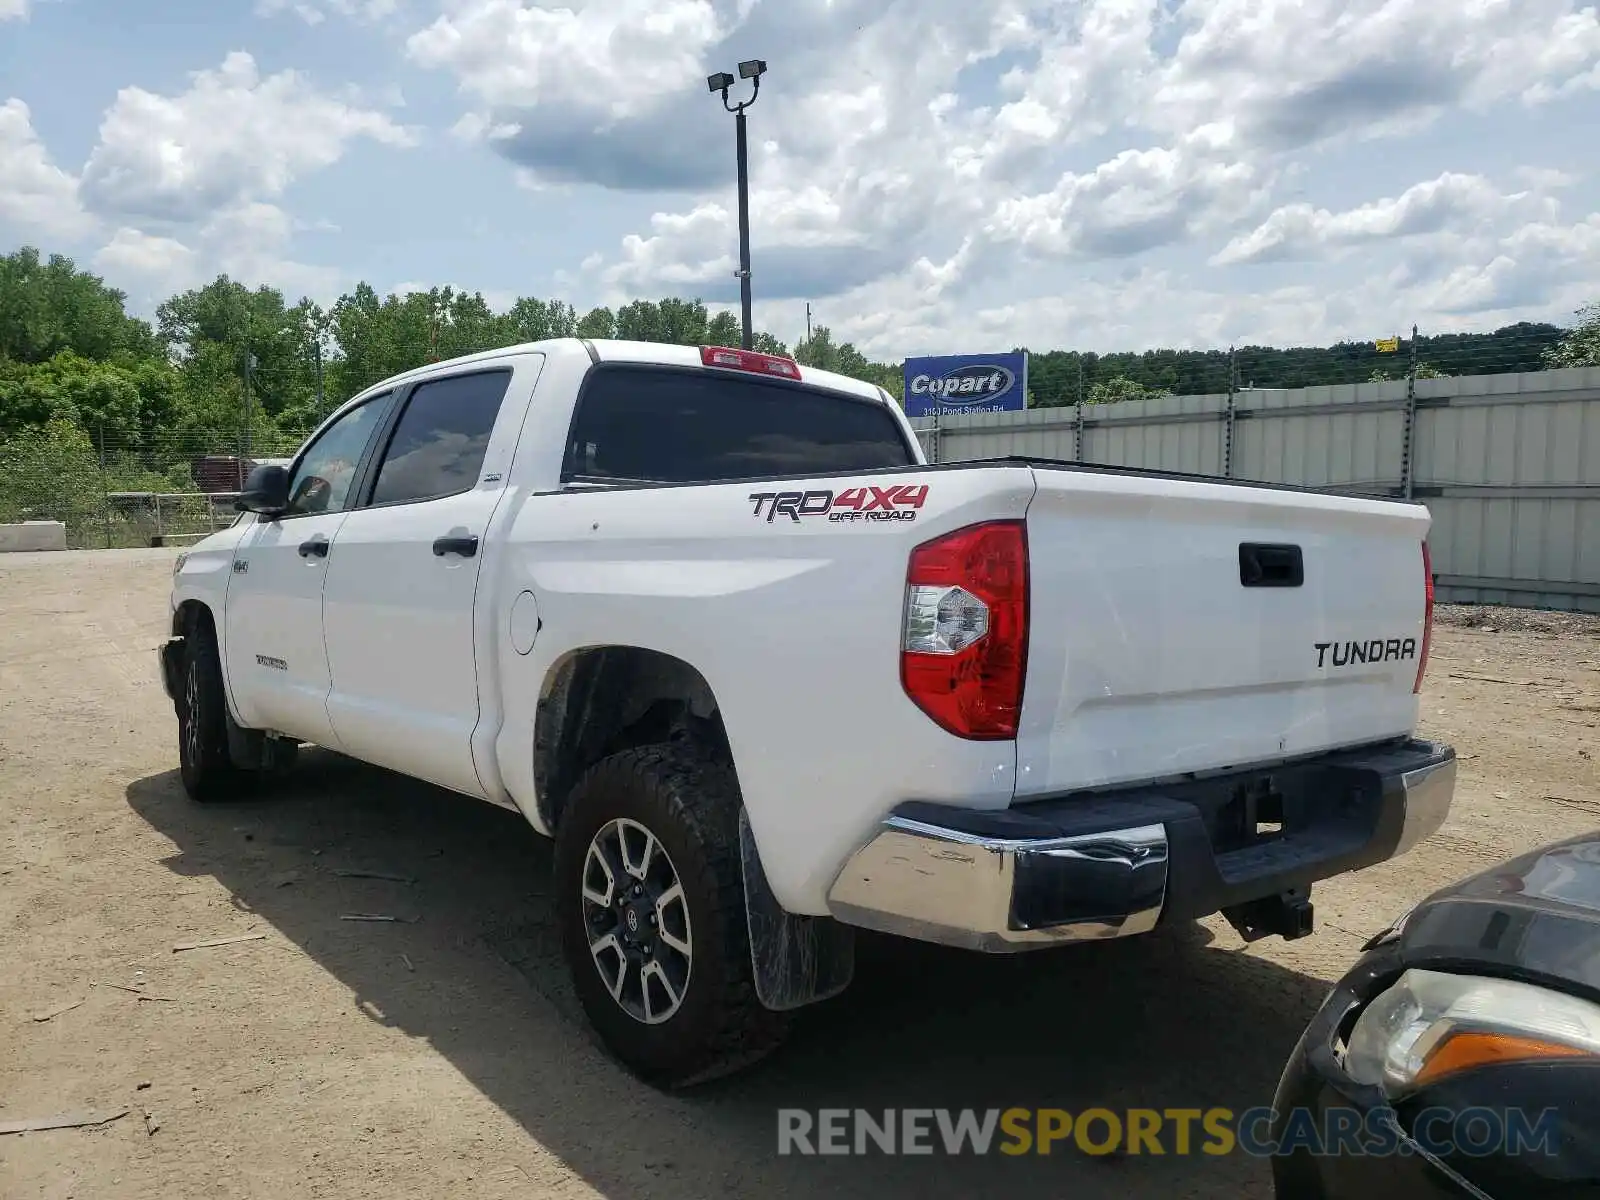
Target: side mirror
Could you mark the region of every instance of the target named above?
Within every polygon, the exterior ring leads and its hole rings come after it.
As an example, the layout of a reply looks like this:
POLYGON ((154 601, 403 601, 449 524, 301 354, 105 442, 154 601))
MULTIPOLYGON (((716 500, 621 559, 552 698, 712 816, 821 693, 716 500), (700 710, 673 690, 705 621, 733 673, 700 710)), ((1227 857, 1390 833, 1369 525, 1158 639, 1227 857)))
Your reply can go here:
POLYGON ((235 503, 236 510, 259 513, 270 517, 279 515, 287 509, 289 504, 289 473, 282 465, 259 465, 251 471, 235 503))

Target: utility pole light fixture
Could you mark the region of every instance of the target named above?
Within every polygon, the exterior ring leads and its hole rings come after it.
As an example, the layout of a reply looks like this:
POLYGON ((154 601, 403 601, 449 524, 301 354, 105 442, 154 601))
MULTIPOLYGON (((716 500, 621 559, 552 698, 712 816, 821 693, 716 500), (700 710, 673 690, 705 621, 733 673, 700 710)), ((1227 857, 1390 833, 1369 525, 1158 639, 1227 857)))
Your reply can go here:
POLYGON ((753 59, 738 63, 738 78, 753 81, 753 90, 749 99, 736 105, 730 102, 729 92, 735 81, 733 74, 721 72, 707 76, 708 90, 715 94, 720 93, 725 109, 735 116, 740 252, 739 269, 736 273, 741 283, 742 332, 741 337, 743 349, 753 349, 752 301, 749 238, 748 159, 745 109, 754 103, 759 94, 761 76, 767 71, 765 60, 753 59))

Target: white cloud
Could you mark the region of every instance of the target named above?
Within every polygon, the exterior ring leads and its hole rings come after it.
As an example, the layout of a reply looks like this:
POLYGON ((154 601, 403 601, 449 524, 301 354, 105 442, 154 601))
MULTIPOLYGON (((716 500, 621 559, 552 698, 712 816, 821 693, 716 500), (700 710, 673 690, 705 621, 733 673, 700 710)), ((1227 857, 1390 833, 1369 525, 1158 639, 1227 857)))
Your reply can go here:
POLYGON ((319 25, 331 14, 361 21, 374 22, 394 15, 399 11, 398 0, 257 0, 255 10, 258 16, 271 17, 291 13, 309 25, 319 25))
POLYGON ((129 227, 122 227, 117 230, 110 241, 94 254, 95 267, 104 273, 138 277, 141 281, 161 283, 170 291, 186 286, 198 276, 198 264, 196 252, 175 239, 150 235, 129 227))
POLYGON ((364 138, 392 146, 411 146, 415 136, 381 111, 363 106, 349 88, 341 97, 321 91, 293 70, 262 77, 251 55, 235 51, 217 69, 196 72, 187 91, 166 97, 135 87, 122 88, 101 121, 99 140, 86 162, 78 188, 90 210, 115 230, 93 257, 101 269, 138 280, 137 294, 156 296, 195 286, 221 271, 249 283, 330 300, 346 280, 343 270, 300 262, 294 252, 295 234, 328 229, 327 222, 298 220, 275 202, 299 178, 337 163, 353 140, 364 138))
MULTIPOLYGON (((1561 229, 1552 193, 1577 182, 1546 166, 1525 167, 1507 187, 1474 170, 1476 156, 1423 182, 1402 181, 1382 199, 1351 202, 1363 176, 1339 180, 1334 197, 1295 200, 1319 151, 1415 135, 1445 113, 1544 103, 1586 85, 1600 64, 1600 17, 1574 0, 1479 0, 1453 7, 1408 0, 1018 0, 983 6, 948 0, 874 4, 849 0, 788 0, 782 5, 757 4, 743 21, 725 4, 714 9, 723 37, 701 56, 702 66, 736 58, 733 46, 785 46, 751 119, 760 147, 752 162, 755 267, 762 310, 785 322, 801 297, 822 298, 851 314, 834 325, 889 353, 905 338, 936 346, 951 321, 973 323, 976 298, 1021 290, 1041 293, 1029 312, 1052 311, 1051 287, 1095 295, 1090 318, 1105 306, 1095 287, 1049 268, 1052 260, 1111 263, 1165 250, 1221 265, 1366 253, 1402 243, 1351 289, 1381 276, 1411 304, 1434 303, 1433 286, 1465 262, 1492 263, 1520 224, 1561 229), (969 72, 988 73, 990 98, 969 84, 969 72)), ((626 187, 632 171, 649 185, 692 192, 686 203, 652 213, 647 228, 626 237, 602 275, 610 299, 678 290, 723 303, 735 292, 732 190, 658 161, 653 147, 670 144, 679 162, 719 162, 727 129, 673 77, 648 78, 603 119, 578 111, 536 70, 526 91, 488 86, 498 63, 528 65, 523 49, 498 55, 484 37, 474 58, 439 54, 425 61, 458 71, 463 89, 507 123, 533 98, 556 106, 496 147, 528 170, 626 187)), ((1231 320, 1260 329, 1288 310, 1299 320, 1340 321, 1343 302, 1310 293, 1265 307, 1198 287, 1192 315, 1203 329, 1231 320)), ((596 41, 584 63, 595 78, 630 78, 627 56, 596 41)), ((506 12, 511 0, 455 0, 458 12, 506 12)), ((1167 273, 1160 287, 1182 288, 1182 274, 1167 273)))
MULTIPOLYGON (((1481 264, 1459 265, 1407 282, 1403 270, 1385 270, 1381 257, 1356 278, 1331 288, 1320 278, 1244 292, 1230 290, 1215 276, 1154 267, 1077 278, 1070 286, 1004 303, 979 303, 931 282, 936 269, 924 262, 894 280, 877 281, 814 305, 814 320, 830 326, 837 340, 852 340, 868 355, 891 360, 912 354, 1007 348, 1021 344, 1040 350, 1068 347, 1099 352, 1168 348, 1214 349, 1231 345, 1292 345, 1368 339, 1377 331, 1407 328, 1415 321, 1431 333, 1490 328, 1520 320, 1563 320, 1594 293, 1600 244, 1600 214, 1572 226, 1537 224, 1501 242, 1481 264)), ((804 327, 803 305, 797 303, 759 305, 757 324, 794 335, 804 327)))
POLYGON ((575 0, 572 7, 529 7, 515 0, 477 0, 450 5, 451 10, 408 39, 408 52, 421 66, 450 68, 461 80, 462 88, 493 108, 530 107, 546 102, 578 104, 619 118, 664 93, 684 87, 705 75, 701 56, 720 31, 710 0, 575 0))
POLYGON ((1037 5, 1034 12, 1016 11, 996 31, 997 48, 1027 47, 1037 54, 1031 65, 1014 69, 1001 82, 1009 97, 972 139, 972 151, 991 178, 1027 177, 1031 168, 1063 145, 1102 135, 1115 128, 1142 104, 1157 57, 1152 41, 1159 26, 1160 6, 1147 0, 1093 0, 1080 6, 1037 5))
POLYGON ((30 4, 29 0, 0 0, 0 21, 11 19, 17 19, 26 20, 29 14, 30 4))
POLYGON ((1575 10, 1571 0, 1482 0, 1445 6, 1426 0, 1189 0, 1178 13, 1178 25, 1187 29, 1172 58, 1156 71, 1147 108, 1150 119, 1170 129, 1185 129, 1198 113, 1228 113, 1245 135, 1274 147, 1303 146, 1332 137, 1377 135, 1412 127, 1459 103, 1479 108, 1516 96, 1534 101, 1591 67, 1600 55, 1600 19, 1593 8, 1575 10))
POLYGON ((1396 197, 1385 198, 1337 213, 1301 202, 1276 209, 1260 226, 1233 239, 1211 259, 1215 265, 1316 258, 1342 247, 1453 231, 1466 231, 1532 199, 1527 192, 1505 194, 1485 177, 1447 172, 1432 180, 1416 184, 1396 197))
POLYGON ((1578 177, 1566 171, 1554 168, 1535 166, 1521 166, 1515 172, 1516 176, 1530 187, 1544 192, 1548 192, 1571 187, 1578 182, 1578 177))
POLYGON ((1473 314, 1506 314, 1536 303, 1550 304, 1552 295, 1572 295, 1592 301, 1594 284, 1600 279, 1600 212, 1572 225, 1548 221, 1529 222, 1497 242, 1490 253, 1482 253, 1421 290, 1420 303, 1427 308, 1444 313, 1473 314), (1573 283, 1583 285, 1575 293, 1556 288, 1573 283))
POLYGON ((216 211, 180 238, 148 233, 132 226, 119 227, 109 242, 96 252, 93 260, 100 271, 138 279, 138 292, 155 298, 197 286, 223 272, 249 286, 265 285, 277 288, 292 298, 305 294, 324 302, 331 301, 349 281, 340 269, 299 263, 291 255, 292 238, 298 224, 289 214, 271 203, 248 202, 216 211))
MULTIPOLYGON (((1600 120, 1600 13, 1584 0, 987 0, 441 0, 407 27, 405 59, 455 85, 459 107, 411 116, 449 130, 448 157, 474 153, 505 159, 508 194, 482 205, 486 223, 526 205, 569 225, 579 307, 677 292, 721 306, 738 298, 731 122, 704 75, 764 53, 772 65, 750 117, 756 318, 795 336, 808 297, 834 332, 885 356, 968 343, 1118 346, 1323 338, 1385 325, 1568 312, 1573 288, 1600 287, 1591 211, 1600 209, 1600 185, 1571 134, 1600 120), (633 221, 596 246, 584 189, 598 187, 634 195, 633 221), (1502 130, 1534 127, 1546 120, 1525 148, 1502 130), (1470 121, 1497 132, 1475 142, 1470 121)), ((115 231, 100 254, 120 270, 185 279, 225 269, 291 289, 327 287, 336 273, 304 262, 306 224, 285 213, 297 181, 337 163, 358 141, 410 145, 396 94, 263 71, 239 52, 169 96, 126 87, 109 109, 80 183, 52 163, 23 110, 0 109, 0 218, 23 212, 115 231)), ((307 22, 406 20, 425 7, 388 0, 251 0, 259 13, 307 22)), ((462 239, 518 233, 460 222, 462 239)), ((610 223, 631 199, 613 196, 597 207, 610 223)), ((396 202, 440 203, 444 185, 396 202)), ((439 262, 416 263, 416 278, 445 277, 439 262)))
POLYGON ((380 111, 356 107, 319 91, 294 70, 263 77, 249 53, 232 52, 218 69, 195 72, 190 89, 172 98, 135 87, 122 88, 102 121, 99 140, 83 170, 82 191, 92 210, 118 216, 169 221, 196 221, 215 211, 252 199, 280 196, 295 178, 335 163, 354 139, 367 138, 393 146, 411 145, 415 137, 380 111))
MULTIPOLYGON (((831 327, 837 340, 852 340, 867 353, 888 359, 919 353, 945 353, 960 345, 976 350, 1028 345, 1040 350, 1066 346, 1103 352, 1158 345, 1179 348, 1214 348, 1232 343, 1291 344, 1302 339, 1307 328, 1337 328, 1349 318, 1338 311, 1340 305, 1312 287, 1300 285, 1272 289, 1253 295, 1238 295, 1190 279, 1181 273, 1153 268, 1120 273, 1114 278, 1081 279, 1069 291, 1001 304, 973 304, 939 286, 938 266, 925 262, 892 283, 873 284, 815 306, 814 318, 831 327)), ((784 314, 780 328, 803 328, 803 310, 784 314)))
POLYGON ((1171 147, 1124 151, 1088 172, 1065 174, 1051 191, 997 202, 985 231, 995 243, 1017 242, 1024 248, 1042 255, 1118 257, 1187 238, 1217 224, 1224 212, 1232 216, 1248 209, 1263 178, 1259 166, 1240 160, 1228 129, 1207 125, 1171 147))
POLYGON ((456 121, 450 131, 452 135, 462 141, 470 143, 475 142, 504 140, 515 136, 521 130, 518 125, 511 123, 496 123, 490 115, 482 112, 468 112, 456 121))
POLYGON ((75 177, 55 165, 33 127, 30 109, 22 100, 13 98, 0 105, 0 221, 12 222, 26 230, 68 239, 85 233, 92 223, 81 206, 75 177))

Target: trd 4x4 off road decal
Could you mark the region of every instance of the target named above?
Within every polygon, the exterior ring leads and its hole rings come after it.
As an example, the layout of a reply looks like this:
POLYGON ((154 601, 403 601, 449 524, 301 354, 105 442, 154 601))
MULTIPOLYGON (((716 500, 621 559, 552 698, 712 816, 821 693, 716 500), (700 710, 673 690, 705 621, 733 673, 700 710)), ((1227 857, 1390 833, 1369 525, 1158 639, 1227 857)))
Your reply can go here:
POLYGON ((851 488, 837 494, 830 490, 759 493, 750 494, 748 498, 754 505, 753 515, 770 523, 785 515, 796 523, 807 517, 824 517, 831 522, 884 521, 912 521, 926 502, 928 485, 892 485, 884 487, 869 486, 851 488))

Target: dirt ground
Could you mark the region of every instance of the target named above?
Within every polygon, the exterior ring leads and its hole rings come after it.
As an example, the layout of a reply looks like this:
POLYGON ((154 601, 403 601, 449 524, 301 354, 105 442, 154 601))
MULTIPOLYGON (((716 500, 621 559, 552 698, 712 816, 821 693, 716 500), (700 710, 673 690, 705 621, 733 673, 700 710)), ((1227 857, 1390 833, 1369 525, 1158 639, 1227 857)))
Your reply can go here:
POLYGON ((1241 1156, 1092 1159, 1061 1148, 1052 1157, 780 1159, 775 1140, 778 1107, 1245 1107, 1269 1102, 1282 1063, 1308 1015, 1366 937, 1432 889, 1515 852, 1600 825, 1600 620, 1461 610, 1442 613, 1426 695, 1425 731, 1457 745, 1463 772, 1449 825, 1408 857, 1317 888, 1317 934, 1244 947, 1222 920, 1125 942, 1000 961, 875 940, 864 947, 854 988, 806 1014, 787 1048, 755 1072, 688 1096, 666 1098, 638 1085, 594 1049, 562 975, 550 917, 547 847, 516 817, 316 751, 269 797, 212 809, 187 803, 176 780, 175 720, 155 676, 172 551, 108 551, 0 558, 0 1123, 84 1110, 129 1114, 101 1126, 0 1137, 0 1197, 19 1198, 429 1197, 936 1197, 984 1194, 1150 1197, 1271 1195, 1266 1165, 1241 1156), (255 932, 265 938, 175 954, 173 944, 255 932), (415 883, 343 876, 351 868, 409 876, 415 883), (406 918, 389 924, 341 921, 359 912, 406 918))

